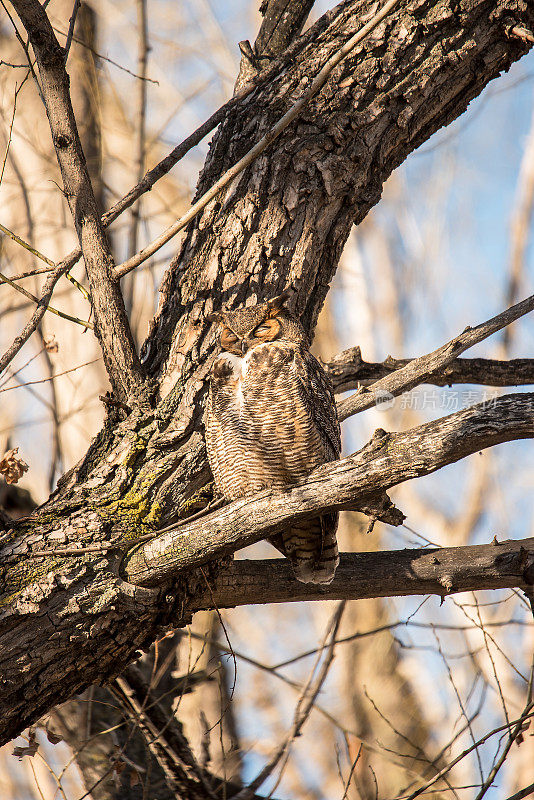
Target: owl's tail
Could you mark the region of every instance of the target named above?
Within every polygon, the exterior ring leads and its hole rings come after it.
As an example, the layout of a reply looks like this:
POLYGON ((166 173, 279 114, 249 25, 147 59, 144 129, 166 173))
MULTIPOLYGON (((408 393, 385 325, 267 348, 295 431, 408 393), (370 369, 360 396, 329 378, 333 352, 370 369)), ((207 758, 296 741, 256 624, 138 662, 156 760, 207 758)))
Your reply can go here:
POLYGON ((291 562, 297 579, 303 583, 329 584, 333 580, 339 561, 339 556, 336 535, 338 520, 338 513, 331 513, 293 526, 288 531, 281 534, 284 552, 291 562))

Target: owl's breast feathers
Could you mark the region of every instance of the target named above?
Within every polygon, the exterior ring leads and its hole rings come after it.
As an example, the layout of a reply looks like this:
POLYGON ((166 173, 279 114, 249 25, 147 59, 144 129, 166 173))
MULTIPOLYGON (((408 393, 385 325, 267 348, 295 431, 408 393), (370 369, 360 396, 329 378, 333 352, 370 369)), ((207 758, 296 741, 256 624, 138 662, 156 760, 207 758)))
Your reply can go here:
POLYGON ((340 457, 340 435, 332 388, 329 380, 320 363, 302 346, 284 340, 255 346, 244 358, 228 353, 222 353, 214 364, 210 385, 206 415, 206 440, 209 459, 217 486, 228 500, 269 488, 281 488, 300 480, 321 464, 340 457))

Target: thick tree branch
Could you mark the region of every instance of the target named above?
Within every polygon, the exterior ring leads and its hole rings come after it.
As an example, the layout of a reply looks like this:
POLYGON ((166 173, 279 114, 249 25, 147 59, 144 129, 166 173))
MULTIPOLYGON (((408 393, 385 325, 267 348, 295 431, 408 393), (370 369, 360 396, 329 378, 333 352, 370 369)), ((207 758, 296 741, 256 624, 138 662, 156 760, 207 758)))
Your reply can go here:
MULTIPOLYGON (((534 384, 534 359, 523 358, 513 359, 507 361, 481 358, 466 359, 456 358, 446 366, 425 377, 422 382, 438 386, 449 386, 455 384, 467 384, 502 387, 534 384)), ((382 362, 366 362, 362 357, 360 347, 356 346, 341 352, 324 365, 337 393, 358 389, 362 385, 371 384, 410 364, 415 359, 397 359, 389 356, 382 362)))
POLYGON ((37 0, 14 0, 14 6, 27 32, 38 63, 42 92, 54 145, 63 180, 64 190, 73 218, 84 259, 90 286, 95 315, 95 331, 100 343, 109 377, 114 389, 121 399, 145 396, 143 373, 134 345, 119 285, 111 279, 113 259, 103 228, 80 141, 69 93, 69 79, 65 67, 65 53, 58 43, 44 9, 37 0))
POLYGON ((221 510, 176 530, 169 531, 130 552, 122 563, 122 574, 131 583, 146 586, 157 586, 183 569, 197 565, 278 533, 293 521, 308 518, 331 509, 364 509, 372 504, 373 496, 407 480, 429 474, 470 454, 505 441, 534 437, 534 393, 503 396, 489 405, 480 404, 404 432, 389 433, 379 430, 369 444, 352 456, 323 466, 316 470, 303 482, 282 492, 266 492, 234 502, 221 510))
POLYGON ((261 66, 267 66, 270 60, 284 52, 292 41, 300 34, 314 4, 314 0, 264 0, 259 11, 265 15, 254 45, 254 52, 261 66))
POLYGON ((397 596, 434 594, 443 597, 458 592, 507 588, 531 589, 534 582, 534 537, 523 540, 496 542, 490 544, 437 549, 431 548, 358 553, 342 553, 334 581, 328 587, 301 583, 294 578, 290 564, 284 559, 252 560, 238 560, 224 567, 210 585, 211 592, 201 591, 189 601, 189 608, 194 611, 213 607, 214 601, 219 608, 253 604, 318 600, 358 599, 397 596))
POLYGON ((338 416, 341 421, 373 406, 382 392, 396 396, 413 388, 419 384, 424 383, 426 379, 450 364, 458 355, 529 312, 534 308, 534 295, 533 295, 474 328, 469 327, 463 332, 433 352, 415 359, 396 371, 375 382, 369 389, 363 387, 354 394, 338 404, 338 416))

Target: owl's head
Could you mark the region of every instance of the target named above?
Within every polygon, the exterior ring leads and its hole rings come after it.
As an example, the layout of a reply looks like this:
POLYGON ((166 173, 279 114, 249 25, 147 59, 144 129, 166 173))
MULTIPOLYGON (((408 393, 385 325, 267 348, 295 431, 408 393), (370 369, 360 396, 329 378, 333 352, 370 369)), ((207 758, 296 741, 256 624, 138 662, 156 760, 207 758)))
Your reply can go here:
POLYGON ((280 295, 264 303, 232 311, 213 312, 208 319, 217 323, 219 327, 219 340, 222 350, 241 356, 255 346, 273 341, 283 340, 295 343, 307 342, 307 337, 300 323, 287 307, 287 302, 293 295, 293 289, 287 289, 280 295))

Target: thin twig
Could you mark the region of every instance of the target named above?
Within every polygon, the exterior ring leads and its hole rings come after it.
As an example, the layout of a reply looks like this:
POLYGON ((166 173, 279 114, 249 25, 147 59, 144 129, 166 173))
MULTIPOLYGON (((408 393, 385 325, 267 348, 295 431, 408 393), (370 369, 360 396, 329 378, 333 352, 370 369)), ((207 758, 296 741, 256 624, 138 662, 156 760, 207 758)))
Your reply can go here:
POLYGON ((69 26, 66 41, 64 48, 64 52, 65 64, 67 61, 71 44, 74 33, 75 24, 77 15, 80 5, 80 0, 75 0, 72 14, 69 21, 69 26))
MULTIPOLYGON (((481 782, 483 778, 482 764, 479 751, 470 719, 468 715, 455 681, 448 661, 442 649, 439 637, 436 631, 432 630, 433 635, 437 643, 437 648, 442 660, 444 666, 447 672, 448 679, 451 685, 460 709, 461 715, 465 720, 468 732, 475 749, 474 751, 476 756, 477 764, 481 782)), ((437 767, 435 771, 439 771, 437 767)))
MULTIPOLYGON (((0 230, 6 235, 33 255, 48 265, 50 269, 55 269, 58 265, 34 247, 1 223, 0 224, 0 230)), ((85 299, 91 302, 91 298, 89 293, 85 287, 81 284, 68 272, 64 276, 78 289, 85 299)), ((36 270, 13 277, 11 280, 18 280, 22 278, 50 271, 51 270, 36 270)), ((49 306, 47 310, 54 311, 49 306)), ((91 324, 86 327, 92 327, 91 324)))
POLYGON ((0 66, 6 66, 12 68, 19 68, 28 69, 27 64, 17 64, 5 61, 6 60, 0 59, 0 66))
MULTIPOLYGON (((325 633, 324 642, 329 639, 329 643, 322 666, 315 680, 313 678, 321 656, 321 648, 297 703, 292 726, 285 739, 274 753, 269 761, 250 784, 235 796, 232 800, 249 800, 256 790, 272 773, 282 760, 282 769, 287 761, 289 750, 294 739, 298 736, 314 705, 317 697, 323 685, 334 657, 336 637, 346 603, 342 601, 336 609, 325 633)), ((280 778, 279 778, 272 791, 277 788, 280 778)))
POLYGON ((30 277, 34 277, 38 275, 50 273, 54 268, 52 267, 44 267, 26 271, 17 275, 11 276, 11 280, 14 281, 22 280, 30 277))
POLYGON ((37 358, 40 356, 43 348, 41 348, 16 370, 14 371, 7 370, 8 373, 3 379, 0 383, 0 388, 4 387, 11 379, 16 379, 20 372, 22 371, 37 358))
MULTIPOLYGON (((88 321, 85 321, 60 311, 49 305, 48 305, 46 310, 47 310, 62 318, 80 325, 85 328, 93 329, 94 327, 92 323, 88 321)), ((18 285, 12 280, 0 272, 0 281, 9 285, 18 292, 39 305, 41 302, 39 299, 22 287, 18 285)))
POLYGON ((75 263, 68 258, 60 263, 46 281, 36 308, 32 316, 20 334, 18 334, 10 346, 5 352, 0 359, 0 375, 17 354, 37 328, 48 307, 51 298, 57 282, 70 268, 75 263))
POLYGON ((32 62, 29 50, 28 43, 24 41, 11 14, 5 4, 4 0, 0 0, 0 4, 4 9, 15 31, 15 35, 21 46, 26 56, 29 68, 33 78, 34 78, 35 84, 41 98, 43 97, 41 87, 34 69, 36 62, 32 62))
POLYGON ((479 792, 476 796, 475 800, 481 800, 487 792, 505 761, 514 742, 522 732, 525 726, 525 723, 531 711, 534 707, 534 704, 531 700, 525 707, 522 715, 519 719, 514 727, 509 733, 508 739, 501 755, 489 774, 487 778, 482 785, 479 792))
MULTIPOLYGON (((437 772, 439 769, 437 759, 431 759, 424 750, 417 742, 413 741, 394 725, 387 715, 383 713, 368 692, 364 685, 363 691, 366 697, 378 715, 397 737, 407 743, 407 744, 420 755, 417 756, 412 753, 402 754, 409 758, 413 758, 425 762, 429 768, 431 767, 437 772)), ((450 783, 446 782, 447 785, 450 789, 450 783)))
MULTIPOLYGON (((9 391, 20 388, 23 388, 27 386, 41 384, 49 381, 51 378, 45 378, 23 383, 19 386, 9 387, 0 389, 0 393, 8 392, 9 391)), ((62 376, 76 371, 81 368, 92 364, 97 362, 101 360, 101 357, 99 357, 89 361, 72 368, 67 369, 62 372, 55 374, 54 379, 62 376)))
POLYGON ((487 733, 479 739, 472 745, 465 749, 448 764, 440 770, 440 772, 410 795, 398 795, 392 800, 414 800, 432 786, 458 763, 462 760, 474 750, 493 736, 505 730, 510 730, 510 727, 522 724, 528 719, 530 719, 534 716, 534 712, 530 711, 526 714, 523 712, 519 718, 509 723, 500 726, 487 733))
POLYGON ((31 245, 1 223, 0 224, 0 230, 6 235, 33 255, 48 265, 49 267, 54 268, 58 265, 31 245))
MULTIPOLYGON (((84 48, 90 51, 95 57, 112 65, 124 72, 139 80, 144 80, 159 86, 159 81, 148 77, 142 78, 137 74, 115 61, 109 57, 104 55, 96 50, 90 45, 74 34, 72 40, 84 48)), ((67 35, 63 30, 55 26, 52 26, 53 30, 62 36, 66 37, 67 35)))
POLYGON ((341 800, 346 800, 353 775, 355 769, 358 762, 360 758, 363 745, 363 743, 361 742, 356 756, 352 763, 347 780, 344 786, 344 791, 343 796, 341 800))
POLYGON ((12 116, 9 128, 7 143, 0 173, 0 186, 2 182, 11 144, 14 123, 16 112, 18 95, 25 84, 32 70, 28 70, 20 85, 15 87, 12 116))

